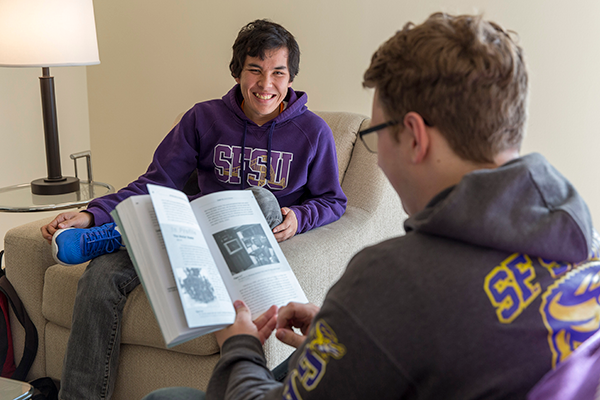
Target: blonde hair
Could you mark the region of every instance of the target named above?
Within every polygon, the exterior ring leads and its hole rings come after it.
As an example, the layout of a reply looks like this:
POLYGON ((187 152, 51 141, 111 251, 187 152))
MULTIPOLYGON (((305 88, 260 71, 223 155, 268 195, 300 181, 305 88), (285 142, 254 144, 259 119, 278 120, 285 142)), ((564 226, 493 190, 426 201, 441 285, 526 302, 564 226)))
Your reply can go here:
POLYGON ((436 126, 449 143, 454 152, 463 159, 478 162, 492 162, 495 155, 504 150, 519 148, 523 138, 527 113, 528 78, 522 50, 505 30, 493 22, 484 21, 481 16, 452 16, 441 13, 432 14, 422 25, 407 24, 375 52, 364 76, 363 86, 377 89, 380 103, 388 117, 401 122, 406 114, 411 111, 417 112, 431 125, 436 126))

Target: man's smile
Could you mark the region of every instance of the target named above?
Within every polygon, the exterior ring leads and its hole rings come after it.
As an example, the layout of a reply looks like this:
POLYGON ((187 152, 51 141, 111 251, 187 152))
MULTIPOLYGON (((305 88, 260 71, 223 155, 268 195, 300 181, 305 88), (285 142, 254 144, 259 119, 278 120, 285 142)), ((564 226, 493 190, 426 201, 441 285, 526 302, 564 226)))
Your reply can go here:
POLYGON ((271 99, 277 95, 271 94, 262 94, 254 92, 254 96, 262 100, 267 100, 271 99))

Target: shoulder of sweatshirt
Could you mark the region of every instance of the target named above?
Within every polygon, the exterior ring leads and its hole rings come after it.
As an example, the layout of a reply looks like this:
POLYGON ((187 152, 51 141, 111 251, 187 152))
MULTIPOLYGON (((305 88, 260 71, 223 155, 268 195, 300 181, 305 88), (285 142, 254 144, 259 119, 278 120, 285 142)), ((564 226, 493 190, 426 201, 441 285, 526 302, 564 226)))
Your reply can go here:
POLYGON ((288 121, 291 125, 292 123, 311 145, 314 150, 316 150, 318 143, 327 142, 335 143, 331 129, 323 119, 311 111, 307 110, 302 114, 288 121))
POLYGON ((198 103, 184 113, 179 123, 180 125, 188 134, 195 131, 199 132, 200 134, 209 132, 212 127, 216 124, 229 126, 230 128, 235 129, 239 126, 243 127, 243 124, 227 106, 223 100, 216 99, 198 103))
POLYGON ((196 118, 201 118, 205 120, 213 120, 217 119, 226 115, 231 116, 233 114, 229 107, 228 107, 222 99, 215 99, 197 103, 185 113, 190 115, 196 118))
POLYGON ((368 280, 384 280, 388 279, 393 275, 412 274, 414 269, 422 272, 422 267, 419 263, 415 263, 415 258, 420 260, 419 252, 416 248, 422 248, 425 242, 429 239, 428 235, 415 234, 414 232, 410 232, 404 235, 391 238, 379 243, 365 248, 358 252, 350 261, 342 277, 344 280, 355 281, 360 287, 361 281, 368 280))
POLYGON ((322 118, 310 110, 307 110, 289 121, 293 123, 301 129, 307 132, 307 134, 312 135, 332 134, 331 128, 328 125, 322 118))

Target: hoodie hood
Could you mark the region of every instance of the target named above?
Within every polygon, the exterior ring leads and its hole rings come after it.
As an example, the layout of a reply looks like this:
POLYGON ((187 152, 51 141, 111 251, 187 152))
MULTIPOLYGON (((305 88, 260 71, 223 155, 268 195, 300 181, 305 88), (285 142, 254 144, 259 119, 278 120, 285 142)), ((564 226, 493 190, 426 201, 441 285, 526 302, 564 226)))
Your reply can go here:
MULTIPOLYGON (((250 129, 250 131, 261 133, 268 128, 267 151, 267 180, 270 180, 271 165, 270 165, 272 145, 272 140, 276 125, 283 125, 288 121, 299 115, 303 114, 306 110, 307 95, 303 92, 296 92, 290 87, 284 100, 287 104, 284 110, 278 116, 259 127, 255 122, 250 119, 245 115, 241 106, 243 99, 239 84, 236 84, 222 99, 226 106, 238 117, 243 125, 243 133, 241 142, 242 154, 244 154, 246 144, 246 140, 249 130, 249 126, 253 126, 257 129, 250 129)), ((241 176, 245 177, 245 166, 242 162, 241 176)), ((245 179, 242 179, 241 184, 243 190, 245 187, 245 179)))
POLYGON ((459 184, 440 193, 429 203, 425 209, 405 221, 406 232, 413 231, 436 235, 503 251, 521 253, 552 260, 577 263, 588 258, 592 246, 593 228, 590 214, 586 204, 571 184, 539 154, 531 154, 515 160, 495 169, 478 170, 464 176, 459 184))

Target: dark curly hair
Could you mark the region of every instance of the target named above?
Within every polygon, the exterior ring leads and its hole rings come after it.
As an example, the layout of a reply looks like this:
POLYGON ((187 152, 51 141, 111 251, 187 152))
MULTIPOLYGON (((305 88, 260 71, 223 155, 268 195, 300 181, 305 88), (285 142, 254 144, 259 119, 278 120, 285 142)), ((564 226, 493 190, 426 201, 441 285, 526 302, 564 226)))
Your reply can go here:
POLYGON ((258 57, 264 61, 266 51, 287 48, 288 52, 288 69, 290 76, 290 81, 292 81, 299 71, 300 51, 298 44, 292 34, 280 25, 265 19, 252 21, 241 29, 233 45, 233 54, 230 66, 231 73, 234 78, 239 78, 247 56, 254 57, 258 57))

